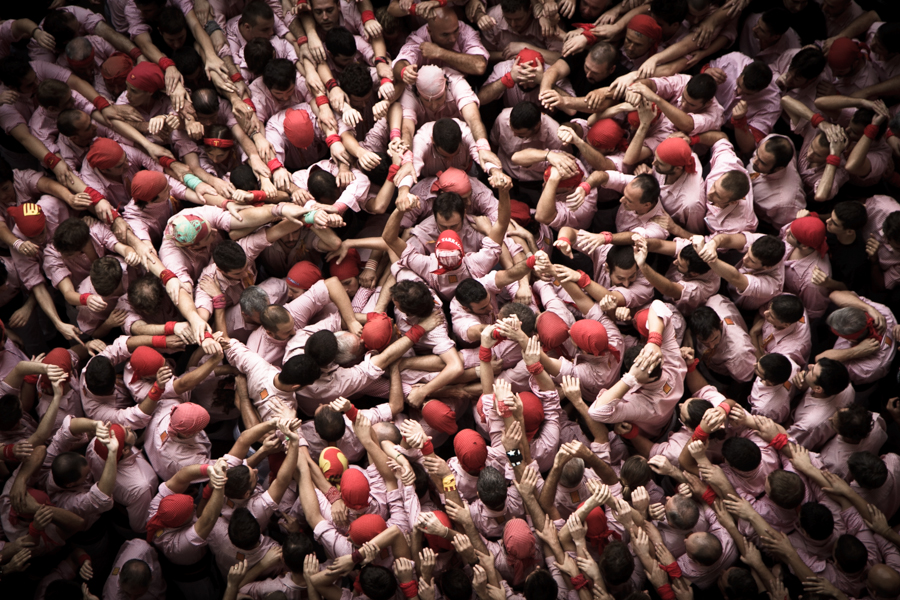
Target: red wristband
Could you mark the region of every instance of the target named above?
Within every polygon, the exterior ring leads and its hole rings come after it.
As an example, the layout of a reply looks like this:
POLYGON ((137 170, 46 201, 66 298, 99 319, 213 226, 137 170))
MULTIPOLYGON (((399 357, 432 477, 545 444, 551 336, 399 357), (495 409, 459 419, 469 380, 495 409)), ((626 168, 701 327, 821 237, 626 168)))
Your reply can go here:
POLYGON ((176 277, 175 273, 169 269, 165 269, 160 273, 160 278, 164 286, 172 279, 176 277))
POLYGON ((774 437, 766 447, 772 447, 777 450, 781 450, 788 443, 788 439, 787 435, 783 433, 780 433, 774 437))
POLYGON ((96 205, 100 201, 105 199, 105 196, 101 193, 93 188, 89 186, 85 188, 84 192, 90 196, 92 205, 96 205))
POLYGON ((530 269, 534 269, 536 262, 536 255, 531 255, 526 259, 526 263, 529 268, 530 269))
POLYGON ((174 67, 175 65, 174 61, 167 57, 163 57, 159 59, 157 65, 164 71, 170 67, 174 67))
POLYGON ((714 490, 708 485, 706 489, 702 495, 702 499, 710 506, 712 506, 717 498, 718 497, 714 490))
POLYGON ((698 135, 692 135, 694 136, 690 136, 690 146, 694 146, 700 143, 700 136, 698 135))
POLYGON ((399 139, 402 137, 402 133, 400 128, 392 128, 390 131, 390 140, 399 139))
POLYGON ((810 119, 810 123, 813 128, 817 128, 819 124, 825 121, 825 117, 819 113, 815 113, 810 119))
POLYGON ((214 309, 223 309, 227 307, 227 300, 224 294, 220 294, 213 297, 212 300, 212 304, 214 309))
POLYGON ((590 184, 586 182, 583 182, 578 185, 578 187, 584 190, 586 194, 590 194, 592 190, 590 184))
POLYGON ((694 358, 696 359, 693 359, 692 363, 687 366, 687 372, 690 373, 696 370, 697 367, 700 361, 698 358, 694 358))
POLYGON ((409 11, 408 9, 409 15, 414 16, 416 15, 417 4, 412 4, 409 9, 409 11))
POLYGON ((325 83, 326 90, 330 91, 335 88, 338 87, 338 82, 333 78, 329 79, 325 83))
POLYGON ((511 73, 507 73, 501 77, 500 81, 506 88, 510 89, 515 86, 515 82, 512 77, 511 73))
POLYGON ((702 429, 702 428, 699 424, 695 429, 690 441, 697 441, 697 440, 705 442, 709 439, 709 433, 702 429))
POLYGON ((363 10, 361 13, 361 17, 363 24, 370 21, 375 20, 375 15, 373 11, 369 10, 363 10))
POLYGON ((174 321, 169 321, 165 323, 165 330, 164 328, 165 335, 174 335, 175 331, 175 328, 177 323, 174 321))
POLYGON ((326 137, 326 143, 330 148, 333 144, 341 142, 341 140, 340 136, 335 134, 331 134, 326 137))
POLYGON ((716 406, 719 408, 723 410, 727 416, 730 414, 732 407, 729 403, 725 402, 722 402, 716 406))
POLYGON ((4 447, 3 454, 5 461, 16 461, 15 456, 15 451, 13 443, 9 443, 4 447))
POLYGON ((84 293, 80 295, 79 301, 82 306, 86 306, 91 295, 90 293, 84 293))
POLYGON ((230 80, 233 82, 237 82, 243 80, 242 74, 240 72, 236 72, 230 76, 230 80))
POLYGON ((662 341, 662 335, 657 332, 649 332, 647 342, 649 344, 654 344, 661 347, 662 341))
POLYGON ((826 162, 827 164, 832 166, 839 167, 841 163, 841 159, 838 155, 827 155, 826 162))
POLYGON ((671 584, 668 583, 656 589, 661 600, 676 600, 676 596, 674 592, 671 587, 671 584))
POLYGON ((394 82, 392 78, 382 77, 380 81, 380 85, 391 84, 395 83, 394 82))
POLYGON ((432 442, 428 439, 424 444, 421 450, 423 456, 430 455, 434 453, 434 448, 432 442))
POLYGON ((204 332, 204 340, 207 339, 213 339, 214 337, 211 333, 207 331, 208 332, 204 332))
POLYGON ((297 39, 297 42, 298 46, 301 46, 308 43, 308 37, 306 36, 301 36, 301 37, 297 39))
POLYGON ((480 362, 486 362, 488 363, 492 361, 493 356, 491 348, 483 347, 485 346, 479 346, 479 358, 480 362))
POLYGON ((613 236, 612 232, 604 231, 600 233, 604 238, 604 243, 607 244, 611 244, 613 241, 613 236))
POLYGON ((491 337, 495 340, 499 342, 507 340, 507 338, 501 334, 499 330, 495 329, 496 330, 492 331, 491 337))
POLYGON ((530 365, 527 365, 526 368, 529 373, 535 376, 539 375, 540 373, 544 371, 544 367, 539 361, 530 365))
POLYGON ((163 349, 167 348, 166 335, 156 335, 152 337, 152 346, 155 348, 159 348, 163 349))
POLYGON ((251 192, 254 202, 262 202, 266 200, 267 196, 266 192, 259 190, 253 190, 251 192))
POLYGON ((592 582, 583 574, 580 573, 576 576, 570 577, 570 581, 572 585, 575 590, 579 590, 591 585, 592 582))
POLYGON ((425 334, 426 333, 424 329, 421 325, 414 325, 406 332, 405 336, 409 338, 414 344, 418 343, 425 334))
POLYGON ((674 561, 667 565, 659 564, 660 568, 667 573, 670 577, 675 578, 681 578, 683 575, 681 570, 676 561, 674 561))
POLYGON ((631 440, 639 436, 642 433, 637 425, 632 424, 631 430, 626 433, 619 436, 625 439, 631 440))
POLYGON ((733 117, 731 119, 731 124, 737 129, 741 130, 745 130, 749 129, 749 126, 746 116, 740 119, 733 117))
POLYGON ((135 47, 131 49, 128 53, 131 58, 136 62, 139 58, 143 56, 142 50, 139 47, 135 46, 135 47))
POLYGON ((418 596, 418 585, 416 581, 412 581, 404 583, 398 583, 403 593, 404 597, 408 598, 412 598, 418 596))
POLYGON ((582 289, 586 288, 591 282, 591 279, 589 275, 583 271, 579 270, 580 276, 578 283, 578 286, 582 289))
POLYGON ((874 140, 877 138, 879 131, 879 126, 872 124, 870 124, 865 127, 864 132, 865 137, 870 138, 868 139, 874 140))
POLYGON ((328 105, 328 100, 326 96, 322 95, 315 97, 315 101, 317 105, 318 106, 328 105))
POLYGON ((888 128, 885 133, 885 139, 892 138, 890 137, 894 137, 894 134, 890 128, 888 128))
POLYGON ((325 495, 330 504, 334 504, 337 500, 341 499, 340 491, 333 485, 326 493, 325 495))
POLYGON ((57 156, 51 152, 48 152, 44 157, 42 162, 46 166, 52 170, 59 163, 61 159, 57 156))
POLYGON ((148 398, 157 403, 161 398, 163 391, 163 389, 159 387, 158 382, 154 382, 153 386, 151 388, 148 393, 148 398))
POLYGON ((243 102, 249 106, 254 113, 258 111, 257 110, 254 103, 253 102, 250 98, 245 98, 244 97, 243 102))
POLYGON ((208 477, 209 464, 204 464, 200 466, 200 472, 202 477, 208 477))
POLYGON ((352 403, 350 409, 347 410, 346 414, 348 418, 349 418, 351 422, 355 422, 356 419, 358 414, 358 410, 354 405, 353 407, 352 403))
POLYGON ((31 537, 36 538, 43 538, 44 532, 40 530, 39 531, 33 522, 28 525, 28 533, 31 537))
POLYGON ((102 96, 99 95, 93 99, 92 103, 96 109, 101 111, 106 108, 110 106, 110 102, 102 96))
POLYGON ((387 179, 387 181, 392 181, 395 177, 401 166, 402 165, 392 164, 389 168, 387 179))
POLYGON ((203 490, 202 497, 205 501, 210 499, 212 495, 213 489, 210 485, 205 485, 203 490))
POLYGON ((280 160, 273 158, 267 162, 267 166, 269 170, 273 172, 279 169, 284 167, 280 160))
POLYGON ((170 168, 172 164, 177 161, 173 158, 165 156, 161 156, 158 160, 159 164, 164 168, 170 168))
POLYGON ((570 239, 566 237, 562 236, 560 236, 557 241, 565 242, 566 243, 571 247, 572 247, 572 243, 570 239))

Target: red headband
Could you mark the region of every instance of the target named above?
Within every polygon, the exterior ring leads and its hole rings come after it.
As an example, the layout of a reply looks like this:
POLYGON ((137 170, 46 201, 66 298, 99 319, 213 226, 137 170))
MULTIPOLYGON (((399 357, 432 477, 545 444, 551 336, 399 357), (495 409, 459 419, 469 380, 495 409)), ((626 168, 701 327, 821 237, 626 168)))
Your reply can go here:
POLYGON ((203 144, 208 146, 220 148, 230 148, 234 146, 234 141, 218 138, 203 138, 203 144))
POLYGON ((95 55, 95 51, 92 45, 90 54, 86 58, 78 60, 73 60, 67 56, 67 61, 70 66, 74 68, 81 68, 86 67, 94 63, 95 55))

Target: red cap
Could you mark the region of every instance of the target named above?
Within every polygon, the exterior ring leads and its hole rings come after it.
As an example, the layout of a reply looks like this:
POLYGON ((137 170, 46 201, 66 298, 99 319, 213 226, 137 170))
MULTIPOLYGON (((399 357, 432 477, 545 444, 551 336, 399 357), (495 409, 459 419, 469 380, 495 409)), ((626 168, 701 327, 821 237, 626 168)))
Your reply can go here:
POLYGON ((109 169, 114 167, 118 164, 125 152, 119 143, 114 140, 102 137, 98 137, 94 141, 86 156, 89 165, 94 168, 99 169, 109 169))
POLYGON ((361 470, 353 468, 349 468, 342 473, 341 482, 341 497, 347 507, 356 510, 364 510, 369 504, 369 500, 370 486, 367 478, 361 470))
POLYGON ((358 252, 355 248, 351 248, 344 259, 339 265, 336 258, 328 262, 330 274, 343 281, 360 275, 362 262, 358 252))
MULTIPOLYGON (((116 437, 119 445, 116 456, 117 460, 120 460, 124 454, 126 433, 123 427, 118 424, 110 424, 110 430, 116 437)), ((100 440, 95 438, 94 445, 94 450, 98 457, 105 461, 108 456, 108 448, 100 440)))
POLYGON ((426 423, 433 428, 438 431, 451 435, 455 434, 458 429, 456 421, 456 414, 449 406, 438 400, 430 400, 425 403, 422 409, 422 415, 426 423))
POLYGON ((372 312, 367 315, 367 322, 363 327, 361 338, 366 349, 380 352, 384 350, 392 340, 393 324, 390 318, 385 313, 376 313, 372 312))
POLYGON ((315 136, 314 128, 309 115, 306 110, 288 108, 285 114, 285 118, 283 124, 285 135, 291 143, 291 144, 300 149, 308 148, 314 142, 315 136))
POLYGON ((322 274, 319 268, 309 261, 300 261, 291 268, 286 278, 287 285, 297 288, 308 290, 317 282, 322 279, 322 274))
POLYGON ((166 528, 180 527, 188 522, 194 513, 194 505, 192 497, 184 494, 172 494, 162 499, 156 513, 147 523, 147 538, 148 542, 152 542, 157 533, 166 528))
POLYGON ((431 191, 435 193, 440 192, 453 192, 462 195, 469 194, 472 190, 471 183, 467 174, 463 171, 454 167, 451 167, 443 171, 438 171, 436 179, 431 187, 431 191))
POLYGON ((587 142, 596 149, 623 151, 627 149, 628 141, 625 137, 625 131, 616 121, 610 118, 606 118, 598 121, 590 128, 587 134, 587 142))
POLYGON ((13 217, 16 225, 22 233, 24 235, 29 238, 34 238, 41 234, 44 230, 46 222, 46 218, 40 205, 29 202, 18 206, 13 206, 8 209, 8 213, 13 217))
POLYGON ((827 59, 829 66, 834 70, 843 71, 852 67, 856 60, 862 56, 862 50, 857 42, 847 37, 840 37, 833 42, 828 52, 827 59))
POLYGON ((688 142, 681 138, 677 137, 669 137, 657 146, 656 153, 659 159, 665 163, 677 167, 683 167, 687 173, 695 173, 695 165, 691 148, 688 142))
POLYGON ((165 360, 161 354, 153 348, 146 346, 139 346, 132 355, 130 360, 130 364, 133 370, 132 384, 143 378, 156 374, 158 370, 164 366, 165 360))
POLYGON ((364 514, 355 519, 351 524, 349 528, 349 539, 357 546, 361 546, 365 543, 370 541, 379 534, 383 532, 387 529, 387 524, 382 516, 375 514, 364 514))
POLYGON ((204 429, 210 423, 210 416, 204 407, 190 402, 186 402, 178 405, 172 409, 170 420, 169 428, 172 432, 187 436, 192 436, 204 429))
POLYGON ((516 200, 510 199, 511 218, 521 225, 526 227, 532 220, 531 209, 526 203, 516 200))
POLYGON ((342 474, 349 467, 349 463, 346 457, 340 449, 336 447, 326 447, 319 456, 319 465, 325 477, 329 482, 334 483, 339 482, 342 474))
POLYGON ((523 48, 518 54, 516 60, 518 65, 542 66, 545 64, 545 60, 542 54, 535 50, 528 48, 523 48))
MULTIPOLYGON (((584 173, 579 166, 577 170, 576 174, 566 179, 560 181, 557 188, 575 188, 584 180, 584 173)), ((548 181, 551 173, 552 166, 548 166, 544 173, 544 182, 548 181)))
POLYGON ((463 256, 465 254, 460 236, 454 230, 447 230, 441 233, 436 244, 434 253, 441 267, 432 273, 439 275, 459 268, 462 263, 463 256))
POLYGON ((790 226, 790 232, 798 242, 804 245, 815 249, 821 256, 825 256, 828 250, 828 245, 826 239, 826 227, 822 220, 815 216, 810 215, 793 221, 790 226))
POLYGON ((610 347, 608 341, 608 335, 606 329, 602 323, 588 319, 584 319, 575 323, 570 329, 569 333, 574 343, 582 350, 592 355, 597 356, 604 354, 608 351, 613 353, 618 361, 619 354, 618 351, 610 347))
POLYGON ((533 392, 523 392, 518 393, 523 405, 523 413, 526 437, 530 442, 536 434, 544 420, 544 409, 541 401, 533 392))
POLYGON ((536 328, 543 347, 545 351, 555 349, 563 345, 565 341, 569 338, 569 329, 564 320, 554 313, 547 311, 540 314, 536 321, 536 328))
POLYGON ((649 313, 649 308, 645 308, 637 312, 633 317, 634 323, 636 328, 643 338, 647 338, 649 334, 649 330, 647 324, 649 313))
POLYGON ((141 170, 136 174, 132 180, 131 189, 132 196, 136 201, 143 202, 150 202, 156 198, 165 188, 168 184, 168 179, 162 172, 150 170, 141 170))
POLYGON ((483 437, 475 431, 471 429, 464 429, 457 432, 453 441, 454 451, 459 461, 460 465, 466 472, 473 473, 478 473, 485 467, 487 456, 487 446, 483 437))
POLYGON ((158 65, 148 61, 144 61, 133 68, 128 75, 127 83, 140 90, 152 94, 165 88, 165 76, 162 69, 158 65))

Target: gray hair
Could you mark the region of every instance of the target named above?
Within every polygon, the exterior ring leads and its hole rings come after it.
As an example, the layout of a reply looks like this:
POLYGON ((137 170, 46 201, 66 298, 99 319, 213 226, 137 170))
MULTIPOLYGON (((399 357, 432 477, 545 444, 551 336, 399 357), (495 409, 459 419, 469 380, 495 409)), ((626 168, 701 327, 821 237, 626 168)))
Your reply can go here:
POLYGON ((93 49, 91 42, 86 37, 75 37, 66 45, 65 52, 67 58, 73 61, 85 60, 91 53, 93 49))
POLYGON ((855 307, 845 307, 837 310, 830 314, 826 320, 826 324, 834 330, 839 335, 847 335, 856 333, 866 328, 867 321, 866 314, 863 310, 855 307))
POLYGON ((251 286, 243 291, 240 300, 241 311, 245 314, 250 315, 260 315, 269 305, 269 298, 267 292, 259 286, 251 286))
POLYGON ((360 339, 352 333, 347 331, 341 331, 334 334, 337 341, 337 353, 333 361, 342 366, 347 366, 352 364, 358 359, 357 354, 360 343, 360 339))
POLYGON ((584 476, 585 466, 583 459, 579 458, 573 458, 566 463, 562 470, 560 477, 560 485, 567 488, 578 486, 584 476))

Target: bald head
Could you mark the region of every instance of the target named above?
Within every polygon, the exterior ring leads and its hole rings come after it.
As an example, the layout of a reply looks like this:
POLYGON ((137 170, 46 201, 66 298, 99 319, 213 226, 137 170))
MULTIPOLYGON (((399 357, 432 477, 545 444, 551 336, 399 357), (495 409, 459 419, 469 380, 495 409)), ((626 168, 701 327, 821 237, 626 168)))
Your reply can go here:
POLYGON ((452 9, 445 7, 439 7, 433 11, 427 26, 431 41, 443 49, 452 49, 456 42, 459 36, 460 24, 458 18, 452 9))
POLYGON ((878 597, 885 598, 893 598, 900 595, 900 573, 885 564, 879 564, 872 567, 869 571, 867 577, 867 585, 878 597))
POLYGON ((560 483, 563 487, 572 488, 578 486, 581 482, 584 475, 585 467, 583 459, 579 458, 574 458, 566 463, 562 471, 560 478, 560 483))
POLYGON ((717 537, 711 534, 704 532, 697 532, 690 535, 686 538, 686 550, 689 556, 704 566, 712 566, 721 558, 723 549, 721 543, 717 537))

